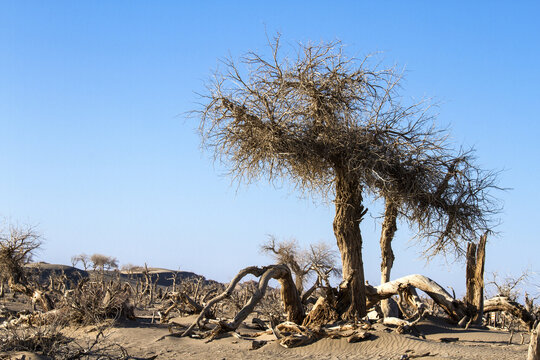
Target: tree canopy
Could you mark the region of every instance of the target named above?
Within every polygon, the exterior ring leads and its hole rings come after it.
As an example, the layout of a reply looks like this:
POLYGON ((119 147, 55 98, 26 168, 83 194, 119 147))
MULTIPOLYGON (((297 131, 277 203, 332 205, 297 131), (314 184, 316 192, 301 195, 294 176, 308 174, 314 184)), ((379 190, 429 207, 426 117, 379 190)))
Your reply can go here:
MULTIPOLYGON (((474 151, 454 151, 447 139, 449 133, 436 127, 427 101, 406 103, 399 94, 401 75, 394 66, 386 68, 373 63, 370 56, 360 59, 346 56, 341 42, 298 45, 295 57, 282 56, 278 37, 270 46, 271 54, 268 58, 251 51, 241 58, 242 69, 234 60, 224 60, 224 70, 218 71, 209 86, 201 116, 200 128, 204 144, 212 150, 217 158, 225 162, 237 181, 250 182, 265 177, 271 181, 287 180, 303 191, 335 196, 336 214, 334 229, 342 257, 344 286, 354 283, 352 292, 363 291, 363 267, 361 259, 361 238, 359 225, 367 210, 363 205, 363 194, 369 194, 391 200, 405 219, 417 227, 419 235, 431 253, 445 252, 450 248, 460 251, 462 242, 475 239, 492 226, 490 217, 498 208, 489 190, 495 187, 496 173, 483 171, 474 164, 474 151)), ((354 317, 365 312, 353 299, 354 317)))

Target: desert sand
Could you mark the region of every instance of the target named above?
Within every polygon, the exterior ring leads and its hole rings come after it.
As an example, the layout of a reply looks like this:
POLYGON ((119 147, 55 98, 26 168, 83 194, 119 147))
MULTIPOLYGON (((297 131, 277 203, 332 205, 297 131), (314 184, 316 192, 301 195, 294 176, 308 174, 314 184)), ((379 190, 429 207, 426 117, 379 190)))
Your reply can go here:
MULTIPOLYGON (((122 345, 133 358, 178 359, 193 359, 197 360, 216 359, 414 359, 525 359, 527 355, 528 334, 524 334, 524 344, 521 345, 521 333, 514 334, 512 343, 508 344, 511 335, 505 331, 481 329, 472 329, 464 330, 447 324, 442 320, 433 319, 425 320, 416 327, 425 335, 426 339, 409 335, 395 333, 389 328, 380 324, 374 324, 372 332, 373 339, 357 343, 348 343, 346 338, 336 339, 325 338, 312 344, 295 348, 284 348, 270 334, 248 339, 245 334, 257 332, 245 324, 238 330, 245 338, 239 339, 230 335, 207 343, 201 339, 175 337, 171 333, 167 324, 151 324, 148 319, 120 323, 105 331, 106 338, 103 342, 122 345), (267 344, 256 350, 252 349, 252 339, 267 341, 267 344), (445 337, 455 341, 449 343, 441 342, 445 337)), ((98 332, 95 328, 94 327, 66 329, 66 335, 72 336, 82 343, 91 341, 98 332)), ((195 317, 173 318, 174 323, 188 325, 195 317)), ((43 357, 33 357, 27 353, 15 353, 8 358, 19 359, 24 355, 27 359, 43 357)))

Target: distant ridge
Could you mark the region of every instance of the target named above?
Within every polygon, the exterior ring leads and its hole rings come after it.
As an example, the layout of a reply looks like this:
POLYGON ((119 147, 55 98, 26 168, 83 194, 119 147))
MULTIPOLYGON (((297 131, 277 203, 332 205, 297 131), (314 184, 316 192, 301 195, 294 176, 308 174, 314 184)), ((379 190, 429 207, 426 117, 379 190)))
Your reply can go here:
MULTIPOLYGON (((86 271, 72 266, 57 264, 51 264, 44 262, 38 262, 24 265, 30 270, 32 274, 39 275, 39 279, 40 283, 46 283, 51 275, 61 276, 63 272, 71 281, 77 281, 81 278, 87 278, 96 271, 92 270, 86 271)), ((152 278, 152 282, 155 282, 157 276, 157 285, 166 287, 172 286, 173 282, 172 277, 177 272, 177 282, 184 280, 194 280, 201 279, 206 284, 213 284, 218 282, 213 280, 209 280, 204 277, 193 272, 183 271, 175 271, 163 268, 148 268, 150 274, 152 278)), ((122 280, 126 281, 139 279, 144 279, 143 271, 144 267, 138 267, 128 271, 126 270, 114 270, 105 272, 108 277, 113 276, 118 272, 122 280)))

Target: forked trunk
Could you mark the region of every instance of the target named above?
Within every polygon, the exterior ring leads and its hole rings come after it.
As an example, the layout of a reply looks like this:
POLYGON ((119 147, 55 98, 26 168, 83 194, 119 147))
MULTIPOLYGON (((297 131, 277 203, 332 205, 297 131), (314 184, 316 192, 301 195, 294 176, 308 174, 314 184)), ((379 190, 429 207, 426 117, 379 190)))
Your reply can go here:
POLYGON ((362 239, 359 225, 365 212, 362 203, 362 189, 356 179, 348 179, 344 176, 337 175, 336 178, 336 197, 335 201, 336 213, 333 224, 334 233, 336 237, 338 247, 341 253, 343 281, 341 287, 350 303, 340 316, 347 320, 358 320, 366 315, 366 295, 363 264, 362 257, 362 239))
MULTIPOLYGON (((387 197, 385 200, 385 211, 380 240, 381 254, 381 284, 383 284, 390 281, 390 275, 393 264, 395 258, 392 249, 392 241, 397 228, 397 222, 398 208, 396 203, 387 197)), ((385 317, 390 316, 391 310, 389 304, 389 300, 381 300, 381 308, 385 317)))

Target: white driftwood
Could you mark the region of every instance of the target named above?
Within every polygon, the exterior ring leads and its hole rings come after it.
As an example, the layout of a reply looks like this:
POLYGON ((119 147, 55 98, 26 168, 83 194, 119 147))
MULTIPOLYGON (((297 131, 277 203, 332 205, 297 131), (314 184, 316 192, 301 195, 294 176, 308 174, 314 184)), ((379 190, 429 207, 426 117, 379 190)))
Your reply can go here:
POLYGON ((411 326, 412 324, 411 322, 399 318, 393 317, 385 317, 383 320, 383 325, 398 326, 411 326))
MULTIPOLYGON (((379 301, 398 294, 409 285, 424 292, 429 296, 454 320, 458 322, 466 316, 466 310, 464 305, 460 302, 455 300, 447 291, 434 281, 427 277, 417 274, 403 277, 380 285, 376 287, 367 286, 368 306, 373 305, 379 301)), ((419 307, 422 303, 418 297, 413 295, 412 300, 418 303, 419 307)))

